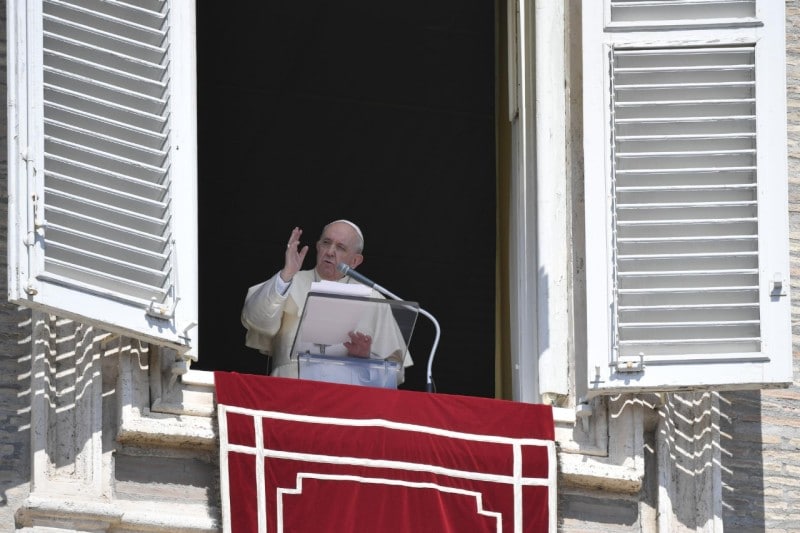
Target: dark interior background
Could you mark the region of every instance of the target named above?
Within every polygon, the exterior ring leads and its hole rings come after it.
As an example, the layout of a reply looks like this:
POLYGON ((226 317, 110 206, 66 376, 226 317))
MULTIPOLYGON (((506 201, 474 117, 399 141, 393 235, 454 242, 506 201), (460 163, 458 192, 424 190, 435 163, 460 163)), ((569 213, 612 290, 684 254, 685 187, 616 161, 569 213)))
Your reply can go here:
MULTIPOLYGON (((494 396, 495 185, 495 18, 493 0, 446 0, 390 2, 367 0, 284 2, 266 0, 246 2, 247 9, 222 9, 212 2, 198 2, 198 62, 201 356, 194 368, 264 373, 266 357, 244 346, 244 330, 238 318, 247 288, 270 277, 282 266, 285 244, 294 225, 304 228, 303 240, 312 247, 304 267, 314 266, 313 246, 324 223, 346 217, 360 225, 365 235, 365 261, 358 270, 399 296, 416 302, 438 319, 442 332, 432 371, 436 392, 494 396)), ((426 368, 435 332, 429 320, 420 315, 410 347, 416 365, 407 371, 404 389, 425 390, 426 368)))

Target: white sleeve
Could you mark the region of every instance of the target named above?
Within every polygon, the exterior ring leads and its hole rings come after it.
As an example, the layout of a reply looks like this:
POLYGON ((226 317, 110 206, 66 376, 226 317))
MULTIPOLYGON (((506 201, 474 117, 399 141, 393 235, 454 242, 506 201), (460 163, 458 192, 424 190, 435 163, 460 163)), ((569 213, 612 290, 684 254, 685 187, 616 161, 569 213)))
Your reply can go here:
POLYGON ((275 286, 276 291, 282 296, 285 296, 292 282, 291 281, 287 282, 283 281, 281 277, 280 272, 276 275, 275 286))

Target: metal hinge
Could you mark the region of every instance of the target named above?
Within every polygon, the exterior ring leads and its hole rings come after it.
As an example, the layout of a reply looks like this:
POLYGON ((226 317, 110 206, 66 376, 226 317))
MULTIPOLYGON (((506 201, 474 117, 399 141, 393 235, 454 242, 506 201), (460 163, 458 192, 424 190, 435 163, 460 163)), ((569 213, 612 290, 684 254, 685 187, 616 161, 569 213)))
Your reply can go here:
POLYGON ((642 352, 637 356, 620 356, 615 362, 611 363, 615 368, 617 372, 626 372, 631 373, 644 372, 645 368, 644 361, 644 354, 642 352))
POLYGON ((777 272, 773 274, 772 287, 770 294, 771 297, 775 297, 786 296, 787 294, 785 281, 781 273, 777 272))
POLYGON ((149 316, 157 319, 168 320, 174 319, 176 307, 177 307, 179 298, 175 298, 173 301, 171 306, 159 303, 158 304, 154 298, 150 303, 149 307, 147 308, 146 313, 149 316))

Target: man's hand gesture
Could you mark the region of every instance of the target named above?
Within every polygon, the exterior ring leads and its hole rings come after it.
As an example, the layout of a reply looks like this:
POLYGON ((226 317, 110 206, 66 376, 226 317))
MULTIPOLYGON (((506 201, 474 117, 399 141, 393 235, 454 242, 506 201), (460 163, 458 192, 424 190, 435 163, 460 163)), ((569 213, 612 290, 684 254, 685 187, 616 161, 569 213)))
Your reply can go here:
POLYGON ((297 272, 301 269, 305 257, 308 251, 308 244, 299 249, 300 239, 302 231, 299 227, 295 227, 292 231, 287 246, 285 254, 285 263, 283 268, 280 273, 281 279, 285 282, 289 283, 297 272))

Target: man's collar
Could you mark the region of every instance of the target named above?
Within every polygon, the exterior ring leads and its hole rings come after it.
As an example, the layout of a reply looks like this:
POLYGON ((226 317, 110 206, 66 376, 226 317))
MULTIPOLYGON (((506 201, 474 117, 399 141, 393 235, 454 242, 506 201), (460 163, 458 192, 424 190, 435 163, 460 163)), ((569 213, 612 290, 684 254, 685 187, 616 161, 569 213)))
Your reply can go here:
MULTIPOLYGON (((317 282, 322 281, 322 279, 314 266, 313 271, 313 281, 317 282)), ((352 282, 350 277, 346 275, 336 280, 336 282, 344 283, 348 283, 352 282)))

